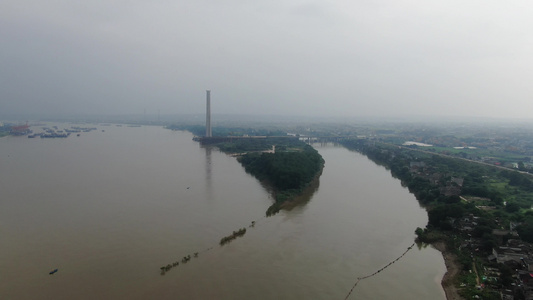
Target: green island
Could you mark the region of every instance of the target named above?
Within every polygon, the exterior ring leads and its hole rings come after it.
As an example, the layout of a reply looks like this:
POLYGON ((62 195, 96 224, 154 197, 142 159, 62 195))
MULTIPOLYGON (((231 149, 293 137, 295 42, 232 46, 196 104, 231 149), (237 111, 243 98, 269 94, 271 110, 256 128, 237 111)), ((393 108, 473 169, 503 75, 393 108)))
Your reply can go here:
POLYGON ((268 152, 248 152, 238 157, 239 162, 243 165, 246 171, 267 184, 272 187, 272 191, 276 202, 267 210, 267 216, 277 213, 282 208, 285 203, 292 200, 299 195, 315 180, 320 176, 324 165, 324 161, 320 154, 312 147, 296 139, 291 139, 274 146, 275 150, 268 152))
POLYGON ((263 138, 245 138, 213 144, 218 147, 221 151, 235 155, 246 171, 268 186, 273 195, 275 200, 274 204, 269 207, 266 213, 267 216, 275 214, 286 204, 302 193, 314 180, 318 180, 324 165, 324 161, 320 154, 311 146, 295 137, 267 137, 263 138))
MULTIPOLYGON (((212 138, 201 138, 200 143, 207 145, 217 147, 223 152, 236 156, 246 171, 268 186, 274 197, 275 201, 268 209, 266 214, 268 216, 275 214, 288 203, 300 195, 320 177, 324 164, 324 160, 317 150, 301 140, 296 136, 288 136, 286 132, 278 129, 223 127, 214 127, 213 134, 220 134, 212 138)), ((205 132, 205 127, 189 125, 184 126, 176 125, 171 125, 166 127, 175 130, 187 130, 199 136, 205 132)))
POLYGON ((508 299, 525 299, 524 289, 515 284, 516 279, 529 280, 533 264, 527 257, 533 246, 533 213, 531 209, 533 202, 533 184, 531 174, 440 154, 431 153, 413 148, 364 139, 347 139, 341 142, 348 149, 355 150, 365 155, 376 163, 390 170, 392 175, 400 180, 428 211, 428 223, 426 228, 417 228, 415 232, 419 246, 431 244, 443 253, 448 271, 442 282, 448 299, 464 298, 491 299, 500 299, 504 296, 514 297, 508 299))

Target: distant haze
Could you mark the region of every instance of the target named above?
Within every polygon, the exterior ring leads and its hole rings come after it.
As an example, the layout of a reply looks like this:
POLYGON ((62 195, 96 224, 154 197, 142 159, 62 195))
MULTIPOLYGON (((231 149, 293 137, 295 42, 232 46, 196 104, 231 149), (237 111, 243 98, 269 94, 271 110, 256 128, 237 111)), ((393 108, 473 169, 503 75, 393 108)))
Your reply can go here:
POLYGON ((205 90, 210 88, 213 113, 228 114, 326 116, 360 117, 409 115, 459 117, 529 118, 533 111, 533 2, 484 0, 460 1, 385 0, 369 1, 294 1, 184 0, 126 1, 76 1, 2 0, 0 8, 0 113, 25 114, 152 114, 202 114, 205 110, 205 90))

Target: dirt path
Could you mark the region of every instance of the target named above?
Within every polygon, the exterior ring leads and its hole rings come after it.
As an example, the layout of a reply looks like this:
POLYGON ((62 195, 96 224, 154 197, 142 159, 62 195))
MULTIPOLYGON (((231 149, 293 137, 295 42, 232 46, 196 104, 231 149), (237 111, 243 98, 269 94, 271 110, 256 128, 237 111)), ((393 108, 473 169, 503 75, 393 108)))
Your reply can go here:
POLYGON ((474 258, 472 265, 472 267, 476 275, 476 281, 478 287, 480 284, 479 275, 477 271, 475 260, 474 258))

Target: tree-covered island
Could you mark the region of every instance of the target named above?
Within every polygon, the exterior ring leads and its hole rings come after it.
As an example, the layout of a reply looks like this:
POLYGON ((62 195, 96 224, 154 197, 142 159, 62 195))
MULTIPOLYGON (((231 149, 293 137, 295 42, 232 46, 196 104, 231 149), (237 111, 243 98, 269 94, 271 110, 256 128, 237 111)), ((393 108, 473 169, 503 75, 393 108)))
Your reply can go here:
MULTIPOLYGON (((200 142, 206 145, 218 147, 223 152, 235 155, 246 171, 268 186, 274 197, 275 203, 267 209, 266 215, 276 214, 283 206, 303 193, 314 181, 318 180, 324 166, 324 161, 318 151, 295 136, 290 136, 285 132, 279 130, 230 128, 214 128, 213 133, 227 134, 210 138, 198 138, 200 142)), ((174 126, 167 126, 171 129, 187 130, 200 136, 205 131, 205 127, 199 126, 188 126, 184 127, 174 126)))
POLYGON ((275 197, 275 203, 267 210, 267 216, 278 212, 284 203, 293 199, 304 191, 314 180, 318 180, 324 165, 324 161, 320 154, 312 147, 297 139, 287 139, 281 143, 277 143, 270 152, 248 152, 238 157, 239 162, 244 166, 247 172, 271 186, 275 197))
POLYGON ((324 161, 320 154, 311 146, 295 137, 252 137, 248 138, 234 139, 227 140, 217 143, 211 145, 217 146, 220 150, 227 153, 236 154, 238 161, 242 164, 246 171, 271 188, 275 201, 275 203, 267 210, 266 214, 271 215, 277 213, 282 207, 284 203, 292 200, 299 195, 315 180, 320 176, 324 165, 324 161))

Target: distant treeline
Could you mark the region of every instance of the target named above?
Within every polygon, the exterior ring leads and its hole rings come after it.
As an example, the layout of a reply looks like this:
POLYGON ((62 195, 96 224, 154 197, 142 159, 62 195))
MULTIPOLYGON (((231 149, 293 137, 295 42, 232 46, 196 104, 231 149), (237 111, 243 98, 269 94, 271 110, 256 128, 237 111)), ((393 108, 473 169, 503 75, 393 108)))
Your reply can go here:
MULTIPOLYGON (((533 203, 533 184, 531 176, 514 171, 498 169, 494 167, 449 157, 424 153, 390 145, 375 143, 364 140, 346 140, 342 142, 347 148, 356 150, 364 154, 377 163, 386 166, 391 172, 394 177, 401 179, 404 185, 408 187, 411 192, 415 194, 418 200, 425 204, 433 202, 449 202, 450 200, 441 193, 446 184, 450 184, 451 177, 464 179, 461 189, 461 195, 489 198, 493 206, 502 206, 504 201, 509 202, 509 189, 501 188, 507 186, 514 189, 512 200, 524 208, 530 207, 533 203), (424 163, 424 167, 420 169, 422 174, 416 174, 413 170, 412 163, 424 163)), ((455 196, 451 202, 457 202, 455 196)))
MULTIPOLYGON (((275 129, 246 128, 230 127, 212 127, 212 135, 215 136, 286 136, 287 132, 281 130, 275 129)), ((176 130, 184 130, 188 131, 192 133, 196 136, 205 136, 206 130, 205 125, 188 125, 172 124, 166 127, 169 129, 176 130)))
POLYGON ((275 146, 276 151, 280 152, 282 151, 286 151, 290 149, 296 149, 301 148, 303 143, 296 137, 292 138, 289 137, 285 138, 271 137, 266 138, 246 139, 236 139, 229 142, 220 143, 216 145, 221 151, 228 153, 238 153, 271 150, 275 146))

